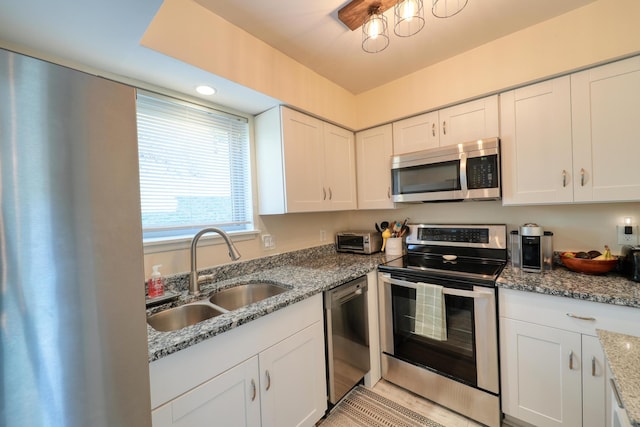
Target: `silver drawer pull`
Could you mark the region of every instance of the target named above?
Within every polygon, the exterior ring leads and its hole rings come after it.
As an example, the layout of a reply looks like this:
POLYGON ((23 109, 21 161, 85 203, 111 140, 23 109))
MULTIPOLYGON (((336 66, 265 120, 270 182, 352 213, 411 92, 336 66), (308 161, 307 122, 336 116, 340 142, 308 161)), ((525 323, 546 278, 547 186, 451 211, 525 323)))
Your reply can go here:
POLYGON ((265 374, 267 382, 265 390, 266 388, 267 392, 270 388, 271 386, 271 380, 269 370, 265 371, 265 374))
POLYGON ((595 317, 589 317, 576 315, 572 313, 566 313, 567 316, 573 318, 581 320, 593 321, 597 321, 595 317))
POLYGON ((251 379, 252 392, 251 401, 254 401, 256 397, 257 393, 256 387, 256 383, 255 383, 254 379, 251 379))
POLYGON ((619 392, 616 385, 614 380, 610 377, 610 382, 611 388, 613 391, 614 396, 617 404, 619 408, 623 409, 624 407, 622 403, 622 401, 620 397, 619 392))
POLYGON ((569 369, 572 370, 573 370, 573 356, 574 354, 572 350, 569 355, 569 369))
POLYGON ((595 356, 593 357, 592 358, 592 376, 595 377, 596 375, 596 360, 595 356))
POLYGON ((563 170, 562 177, 562 186, 565 187, 566 187, 567 174, 566 170, 563 170))

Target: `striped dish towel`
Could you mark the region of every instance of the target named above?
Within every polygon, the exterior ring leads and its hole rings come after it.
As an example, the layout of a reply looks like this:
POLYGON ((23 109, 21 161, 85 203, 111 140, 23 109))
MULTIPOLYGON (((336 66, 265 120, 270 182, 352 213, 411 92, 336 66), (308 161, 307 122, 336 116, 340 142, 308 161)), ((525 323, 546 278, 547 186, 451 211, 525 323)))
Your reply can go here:
POLYGON ((417 283, 416 298, 416 308, 415 333, 422 336, 436 340, 443 341, 447 340, 446 316, 444 295, 442 286, 423 283, 417 283))

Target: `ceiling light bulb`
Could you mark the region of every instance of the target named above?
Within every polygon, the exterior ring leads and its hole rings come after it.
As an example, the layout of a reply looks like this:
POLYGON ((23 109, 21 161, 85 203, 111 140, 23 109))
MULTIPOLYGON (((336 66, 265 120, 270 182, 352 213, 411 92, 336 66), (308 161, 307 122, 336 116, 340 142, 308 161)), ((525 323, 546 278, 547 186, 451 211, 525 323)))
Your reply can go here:
POLYGON ((395 34, 401 37, 409 37, 419 32, 423 28, 425 23, 424 16, 424 11, 423 0, 402 0, 395 4, 394 11, 395 20, 394 31, 395 34))
POLYGON ((389 45, 388 27, 386 18, 383 14, 378 13, 378 9, 373 9, 369 11, 369 16, 364 23, 362 27, 363 40, 362 47, 365 52, 374 53, 384 50, 389 45))
POLYGON ((415 6, 413 0, 408 0, 404 2, 403 14, 403 18, 409 21, 412 19, 415 12, 415 6))
POLYGON ((205 95, 212 95, 216 93, 216 90, 212 87, 205 85, 201 85, 196 87, 196 91, 200 94, 205 95))

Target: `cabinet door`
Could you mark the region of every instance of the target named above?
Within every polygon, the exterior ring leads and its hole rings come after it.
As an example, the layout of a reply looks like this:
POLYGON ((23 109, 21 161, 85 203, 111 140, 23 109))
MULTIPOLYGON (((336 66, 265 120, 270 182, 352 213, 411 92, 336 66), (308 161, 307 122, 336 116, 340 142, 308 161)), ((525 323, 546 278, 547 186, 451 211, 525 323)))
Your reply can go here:
POLYGON ((322 321, 316 323, 264 351, 260 355, 262 426, 268 427, 291 426, 313 426, 323 416, 327 406, 327 398, 325 372, 324 337, 322 321))
POLYGON ((606 374, 606 363, 602 347, 597 337, 586 335, 582 335, 582 367, 583 377, 582 381, 583 395, 583 427, 602 427, 606 425, 606 395, 607 391, 606 374))
POLYGON ((153 427, 200 427, 216 425, 235 426, 260 426, 260 405, 258 385, 258 357, 255 356, 192 390, 178 398, 154 410, 152 414, 153 427))
POLYGON ((540 427, 578 427, 582 425, 581 368, 581 335, 577 333, 501 317, 500 321, 501 329, 502 397, 503 412, 518 419, 540 427))
POLYGON ((324 173, 323 200, 328 202, 327 210, 345 210, 356 209, 357 205, 356 186, 356 168, 354 134, 347 130, 327 123, 323 123, 323 135, 325 170, 324 173))
POLYGON ((322 141, 323 130, 321 121, 301 113, 282 107, 282 129, 284 149, 285 177, 287 212, 304 212, 324 210, 323 190, 324 168, 324 151, 322 141))
POLYGON ((640 156, 640 85, 640 56, 628 59, 571 75, 572 91, 574 160, 574 200, 579 201, 627 201, 640 199, 640 175, 636 173, 640 156))
POLYGON ((436 111, 398 121, 393 123, 393 154, 396 155, 438 147, 439 145, 438 112, 436 111))
POLYGON ((499 136, 499 126, 498 95, 492 96, 446 108, 439 111, 440 131, 440 146, 445 146, 468 142, 479 139, 499 136))
POLYGON ((571 105, 570 78, 566 76, 510 91, 500 95, 502 173, 503 205, 573 202, 572 162, 571 105))
POLYGON ((358 209, 384 209, 395 208, 391 196, 391 175, 390 171, 393 146, 392 133, 392 125, 385 125, 356 133, 356 158, 358 209))

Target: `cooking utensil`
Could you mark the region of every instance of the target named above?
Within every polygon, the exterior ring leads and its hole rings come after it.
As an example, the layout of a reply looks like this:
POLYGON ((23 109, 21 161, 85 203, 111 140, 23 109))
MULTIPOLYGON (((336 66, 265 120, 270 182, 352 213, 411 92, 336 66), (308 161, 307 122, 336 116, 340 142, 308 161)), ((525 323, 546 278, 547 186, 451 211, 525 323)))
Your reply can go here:
POLYGON ((383 242, 382 244, 381 251, 384 251, 386 245, 387 239, 391 237, 391 232, 387 227, 382 233, 383 242))

